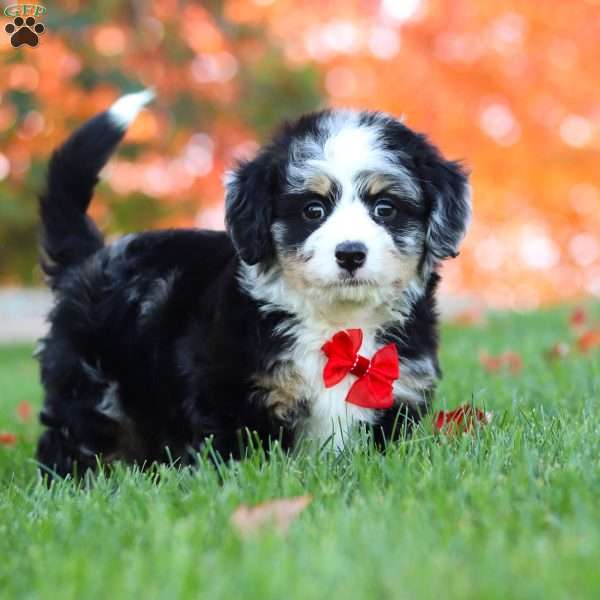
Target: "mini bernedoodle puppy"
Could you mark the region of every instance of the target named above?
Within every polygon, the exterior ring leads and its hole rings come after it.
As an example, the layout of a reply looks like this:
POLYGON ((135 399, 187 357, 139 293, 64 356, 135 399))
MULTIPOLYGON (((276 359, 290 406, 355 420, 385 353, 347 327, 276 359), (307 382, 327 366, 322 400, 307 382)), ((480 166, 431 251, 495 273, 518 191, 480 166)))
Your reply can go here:
POLYGON ((151 92, 127 95, 77 130, 51 158, 46 191, 41 198, 42 264, 57 300, 50 316, 51 329, 39 349, 45 401, 40 420, 46 428, 39 442, 37 458, 46 471, 63 476, 117 460, 143 465, 169 459, 188 465, 208 442, 224 459, 242 457, 250 439, 267 447, 275 439, 287 450, 305 439, 342 448, 353 425, 369 429, 378 445, 409 431, 428 409, 440 371, 437 356, 438 332, 435 297, 440 261, 456 255, 471 215, 467 175, 458 163, 445 160, 427 139, 387 114, 335 109, 310 114, 284 126, 253 160, 240 164, 226 179, 226 232, 174 230, 129 234, 108 246, 86 213, 100 172, 151 92))

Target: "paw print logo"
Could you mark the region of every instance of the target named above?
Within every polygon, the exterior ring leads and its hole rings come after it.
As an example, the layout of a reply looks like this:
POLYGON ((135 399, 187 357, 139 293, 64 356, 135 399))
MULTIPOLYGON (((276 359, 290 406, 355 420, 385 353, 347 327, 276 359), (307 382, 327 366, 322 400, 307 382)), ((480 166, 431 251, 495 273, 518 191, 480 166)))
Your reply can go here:
POLYGON ((36 23, 36 19, 31 16, 27 17, 24 21, 23 17, 17 16, 13 21, 5 26, 5 32, 11 36, 10 40, 13 47, 17 48, 22 45, 28 45, 35 48, 39 43, 39 36, 45 33, 46 29, 43 23, 36 23))

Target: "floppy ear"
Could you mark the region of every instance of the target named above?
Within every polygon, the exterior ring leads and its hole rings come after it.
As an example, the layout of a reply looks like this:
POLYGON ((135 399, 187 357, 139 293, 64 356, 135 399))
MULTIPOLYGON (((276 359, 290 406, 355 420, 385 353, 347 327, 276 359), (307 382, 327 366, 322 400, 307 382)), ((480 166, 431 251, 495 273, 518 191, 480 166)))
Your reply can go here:
POLYGON ((266 260, 273 256, 273 243, 271 235, 272 209, 275 190, 273 171, 270 165, 270 158, 263 154, 252 161, 241 164, 236 171, 229 173, 226 179, 225 219, 228 232, 241 259, 249 265, 253 265, 266 260))
POLYGON ((471 207, 470 188, 467 174, 461 165, 456 162, 446 161, 440 157, 435 163, 427 165, 423 178, 425 191, 431 202, 431 209, 426 237, 427 248, 435 258, 441 260, 458 255, 458 248, 465 234, 471 218, 471 207))

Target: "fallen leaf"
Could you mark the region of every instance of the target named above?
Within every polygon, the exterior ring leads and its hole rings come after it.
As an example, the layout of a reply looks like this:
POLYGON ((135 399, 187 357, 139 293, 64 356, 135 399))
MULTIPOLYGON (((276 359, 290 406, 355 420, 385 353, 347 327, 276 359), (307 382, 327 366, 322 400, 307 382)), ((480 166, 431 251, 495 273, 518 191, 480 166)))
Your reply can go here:
POLYGON ((502 364, 500 358, 489 355, 487 352, 481 352, 479 356, 479 360, 481 365, 489 372, 495 372, 501 370, 502 364))
POLYGON ((231 522, 233 525, 242 536, 247 536, 269 525, 274 525, 278 532, 284 533, 288 530, 291 524, 310 503, 312 501, 312 497, 308 495, 298 497, 281 499, 269 501, 250 508, 244 504, 240 505, 234 512, 231 517, 231 522))
POLYGON ((582 352, 586 353, 600 346, 600 329, 596 330, 591 330, 584 333, 577 339, 577 343, 578 349, 582 352))
POLYGON ((548 360, 559 360, 565 358, 570 353, 570 349, 569 345, 565 342, 558 342, 546 350, 545 355, 548 360))
POLYGON ((507 351, 497 356, 492 356, 484 351, 479 355, 480 364, 489 372, 497 372, 503 369, 508 369, 513 374, 519 373, 523 367, 523 362, 521 356, 517 353, 513 351, 507 351))
POLYGON ((24 400, 17 405, 16 413, 18 417, 21 421, 26 422, 30 421, 33 415, 33 409, 31 405, 28 401, 24 400))
POLYGON ((572 312, 570 316, 569 320, 571 327, 577 329, 583 327, 587 323, 588 319, 588 315, 585 309, 581 307, 576 307, 572 312))
POLYGON ((505 352, 502 356, 504 363, 513 374, 519 373, 523 368, 523 362, 521 356, 515 352, 511 351, 509 352, 505 352))
POLYGON ((15 434, 7 432, 0 432, 0 445, 9 446, 15 445, 17 441, 17 437, 15 434))
POLYGON ((477 306, 475 307, 471 307, 455 315, 452 319, 453 324, 460 325, 484 325, 486 322, 486 315, 485 310, 481 307, 477 306))
POLYGON ((474 407, 470 405, 464 405, 451 411, 440 411, 435 415, 434 426, 438 432, 451 433, 466 433, 473 429, 475 423, 488 424, 492 421, 493 414, 474 407))

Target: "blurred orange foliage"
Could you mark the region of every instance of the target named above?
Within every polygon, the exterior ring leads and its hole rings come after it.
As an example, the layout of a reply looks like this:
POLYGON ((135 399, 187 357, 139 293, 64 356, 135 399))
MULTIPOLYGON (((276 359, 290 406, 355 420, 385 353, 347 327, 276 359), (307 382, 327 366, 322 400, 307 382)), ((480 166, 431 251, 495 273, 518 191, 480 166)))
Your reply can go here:
MULTIPOLYGON (((129 135, 130 152, 124 151, 108 169, 92 214, 114 233, 130 227, 190 225, 222 226, 222 173, 239 157, 250 156, 277 121, 300 111, 326 105, 362 107, 387 111, 403 118, 410 127, 426 132, 448 157, 463 159, 472 172, 475 217, 460 258, 445 265, 444 291, 471 296, 497 307, 530 307, 589 294, 600 295, 600 95, 600 0, 521 2, 514 0, 328 0, 227 0, 207 4, 161 0, 108 3, 61 0, 48 5, 47 31, 39 48, 13 49, 6 35, 0 36, 0 202, 30 203, 23 231, 34 224, 33 191, 40 183, 41 166, 53 147, 80 121, 110 104, 122 91, 152 85, 158 92, 158 101, 142 115, 129 135), (128 210, 125 195, 140 197, 128 210)), ((18 266, 20 253, 14 252, 2 264, 4 281, 29 278, 18 266)), ((32 237, 8 238, 10 246, 32 237)))

